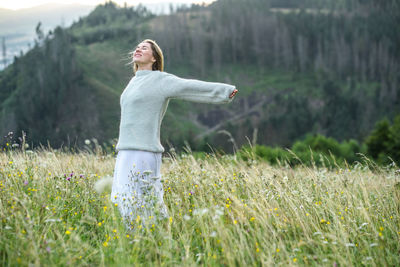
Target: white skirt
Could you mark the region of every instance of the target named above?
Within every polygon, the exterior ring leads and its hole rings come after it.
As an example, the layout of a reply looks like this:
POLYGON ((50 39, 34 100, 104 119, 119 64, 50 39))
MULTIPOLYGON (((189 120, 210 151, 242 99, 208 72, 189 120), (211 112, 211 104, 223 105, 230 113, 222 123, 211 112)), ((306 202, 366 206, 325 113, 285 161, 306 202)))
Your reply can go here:
POLYGON ((154 220, 168 218, 168 212, 163 200, 163 187, 161 179, 161 173, 162 153, 139 150, 119 150, 117 155, 111 194, 110 198, 113 203, 116 203, 128 229, 133 229, 135 225, 150 226, 154 220))

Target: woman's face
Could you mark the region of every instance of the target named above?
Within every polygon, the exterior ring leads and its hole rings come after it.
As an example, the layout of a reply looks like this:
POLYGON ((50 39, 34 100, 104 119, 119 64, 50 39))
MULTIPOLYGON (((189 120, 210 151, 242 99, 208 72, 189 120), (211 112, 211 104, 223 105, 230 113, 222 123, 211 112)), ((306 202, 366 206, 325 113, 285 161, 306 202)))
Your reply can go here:
POLYGON ((138 64, 145 65, 151 63, 149 64, 153 64, 156 61, 153 55, 151 47, 151 44, 146 42, 141 42, 136 48, 134 54, 133 61, 138 64))

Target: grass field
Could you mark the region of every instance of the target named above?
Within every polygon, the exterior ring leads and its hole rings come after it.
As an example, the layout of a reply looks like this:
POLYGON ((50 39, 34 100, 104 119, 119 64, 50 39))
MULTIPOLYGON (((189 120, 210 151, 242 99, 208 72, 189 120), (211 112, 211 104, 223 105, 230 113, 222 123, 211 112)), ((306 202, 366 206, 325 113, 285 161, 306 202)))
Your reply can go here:
POLYGON ((174 155, 164 155, 162 170, 165 193, 164 198, 170 214, 169 219, 153 225, 148 229, 136 227, 133 231, 127 232, 116 207, 109 200, 110 189, 98 193, 94 188, 96 181, 113 173, 116 156, 85 152, 73 154, 47 149, 32 151, 9 151, 0 153, 0 261, 2 266, 67 266, 131 266, 135 265, 188 266, 198 265, 215 266, 271 266, 275 265, 348 266, 400 266, 400 174, 396 167, 388 168, 377 167, 368 162, 344 169, 329 170, 322 168, 298 167, 294 169, 286 166, 274 167, 262 162, 237 160, 234 156, 221 156, 211 155, 202 160, 194 158, 192 154, 174 155))

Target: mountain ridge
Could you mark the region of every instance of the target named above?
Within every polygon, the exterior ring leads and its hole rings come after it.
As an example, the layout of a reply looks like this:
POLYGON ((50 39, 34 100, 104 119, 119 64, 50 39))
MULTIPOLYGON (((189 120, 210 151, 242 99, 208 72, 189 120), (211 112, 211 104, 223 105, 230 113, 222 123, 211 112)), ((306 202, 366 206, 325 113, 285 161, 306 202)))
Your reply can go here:
MULTIPOLYGON (((84 139, 95 137, 101 142, 113 143, 118 134, 119 110, 118 96, 132 75, 132 67, 124 65, 127 53, 140 41, 146 38, 156 39, 164 51, 166 71, 182 77, 235 84, 240 91, 232 105, 216 106, 172 100, 162 125, 162 143, 180 147, 186 142, 198 149, 206 149, 208 143, 213 143, 230 152, 233 144, 215 130, 206 135, 202 134, 216 126, 231 133, 237 144, 247 143, 247 137, 258 131, 258 141, 263 144, 287 146, 308 133, 320 133, 340 139, 354 138, 361 141, 368 133, 375 121, 386 115, 393 116, 398 110, 399 94, 397 85, 388 83, 387 77, 392 77, 398 67, 398 61, 390 61, 393 67, 382 73, 385 58, 390 58, 387 44, 371 39, 363 45, 368 45, 370 57, 362 56, 365 50, 352 54, 350 49, 356 49, 363 38, 372 38, 373 34, 360 37, 354 28, 373 25, 375 16, 367 17, 332 17, 328 14, 309 14, 301 11, 294 14, 275 14, 264 12, 263 1, 253 0, 248 2, 219 0, 217 5, 205 7, 197 6, 166 16, 156 16, 143 9, 127 9, 108 4, 98 6, 88 15, 66 29, 59 28, 54 33, 54 40, 41 40, 44 46, 33 49, 29 54, 30 58, 20 57, 20 62, 0 74, 1 101, 0 105, 3 116, 0 120, 1 134, 5 135, 13 124, 15 133, 26 127, 30 128, 32 139, 44 143, 48 137, 59 145, 69 136, 82 145, 84 139), (25 104, 31 112, 23 111, 21 107, 6 105, 10 100, 8 94, 14 90, 29 92, 29 88, 40 96, 25 104), (30 122, 28 113, 48 118, 48 122, 40 127, 30 122), (344 39, 343 25, 352 25, 351 38, 344 39), (50 104, 54 107, 46 112, 59 115, 52 115, 38 111, 50 104), (53 94, 54 87, 51 83, 58 84, 65 89, 53 94), (251 110, 264 96, 271 99, 251 110), (44 97, 46 90, 51 93, 54 104, 44 97), (50 81, 42 80, 47 74, 55 76, 50 81), (382 58, 373 56, 378 46, 382 58), (8 118, 14 118, 12 123, 7 123, 7 111, 11 114, 8 118), (51 59, 40 54, 47 50, 51 59), (238 115, 238 120, 231 120, 232 113, 238 115), (68 81, 67 85, 58 82, 61 78, 68 81), (71 55, 64 55, 63 50, 71 51, 71 55), (28 66, 37 61, 36 68, 28 66), (57 135, 50 129, 59 129, 57 135), (58 46, 65 43, 67 49, 58 46), (372 70, 365 66, 375 66, 372 70)), ((370 31, 380 35, 379 29, 368 26, 370 31)))

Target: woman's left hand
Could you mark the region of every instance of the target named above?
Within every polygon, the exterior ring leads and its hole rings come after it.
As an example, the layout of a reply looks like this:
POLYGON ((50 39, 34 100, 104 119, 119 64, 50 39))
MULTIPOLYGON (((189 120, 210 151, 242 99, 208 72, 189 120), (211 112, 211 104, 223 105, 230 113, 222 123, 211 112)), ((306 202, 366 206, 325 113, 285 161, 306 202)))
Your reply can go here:
POLYGON ((231 98, 236 95, 236 93, 239 91, 236 89, 230 94, 229 98, 231 98))

